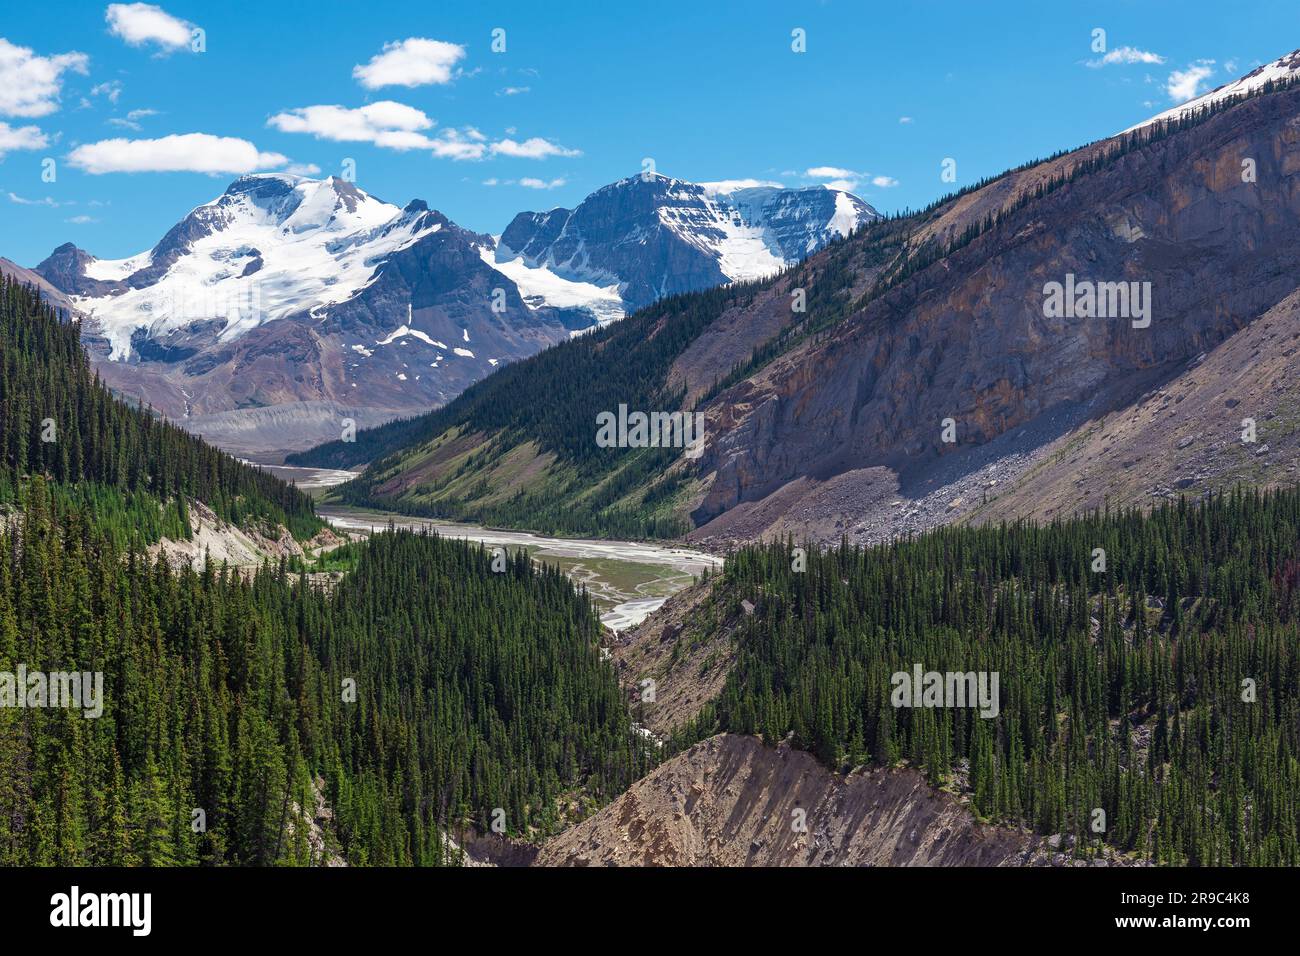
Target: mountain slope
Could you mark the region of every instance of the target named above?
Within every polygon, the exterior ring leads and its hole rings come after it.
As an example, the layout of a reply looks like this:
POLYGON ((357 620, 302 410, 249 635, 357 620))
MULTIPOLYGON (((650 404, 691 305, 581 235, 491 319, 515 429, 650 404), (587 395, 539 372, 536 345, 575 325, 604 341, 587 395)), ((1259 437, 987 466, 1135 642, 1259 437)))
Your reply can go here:
MULTIPOLYGON (((584 491, 547 481, 556 468, 591 456, 607 464, 585 478, 612 489, 604 508, 645 512, 647 496, 669 518, 694 525, 693 537, 721 546, 776 530, 833 541, 846 532, 865 541, 960 518, 989 483, 1015 473, 1038 448, 1181 374, 1187 363, 1225 341, 1295 291, 1300 214, 1296 201, 1299 89, 1269 81, 1244 100, 1231 100, 1006 174, 906 219, 875 224, 813 256, 805 265, 677 328, 671 315, 640 325, 641 334, 673 329, 669 371, 630 390, 586 388, 548 418, 571 423, 561 437, 529 427, 484 431, 492 423, 459 410, 400 433, 410 447, 366 440, 380 457, 366 477, 341 494, 453 516, 481 514, 546 525, 541 509, 525 499, 580 505, 584 491), (698 459, 662 454, 635 475, 632 463, 651 457, 644 450, 583 451, 594 441, 596 414, 626 405, 648 411, 680 408, 683 394, 703 412, 707 440, 698 459), (1071 317, 1048 307, 1046 288, 1084 282, 1133 283, 1135 303, 1148 294, 1143 316, 1071 317), (467 421, 493 447, 471 459, 452 453, 438 426, 467 421), (524 485, 506 483, 499 466, 511 451, 543 462, 524 485), (747 328, 769 337, 730 376, 715 358, 743 353, 747 328), (807 315, 791 313, 792 291, 807 294, 807 315), (1242 157, 1255 159, 1255 178, 1243 176, 1242 157), (951 420, 953 442, 944 441, 944 421, 951 420)), ((528 366, 528 378, 486 385, 505 408, 539 400, 558 401, 542 365, 528 366)), ((605 356, 653 346, 610 339, 605 356)), ((673 300, 688 315, 704 307, 697 297, 673 300)))
POLYGON ((177 525, 179 534, 189 537, 184 506, 189 499, 204 502, 222 519, 238 526, 253 522, 288 528, 296 538, 307 539, 323 527, 309 497, 259 469, 251 468, 176 427, 115 399, 94 376, 80 341, 77 323, 60 323, 48 306, 37 299, 30 287, 5 278, 0 285, 0 503, 22 505, 29 477, 48 479, 69 508, 93 512, 102 504, 106 518, 120 527, 139 520, 147 543, 157 539, 163 524, 177 525))
POLYGON ((29 286, 39 291, 43 298, 54 308, 63 312, 66 317, 72 317, 76 311, 70 299, 61 291, 37 273, 18 265, 7 258, 0 257, 0 274, 23 285, 29 286))
MULTIPOLYGON (((616 535, 679 534, 689 526, 681 504, 691 488, 664 472, 680 451, 669 448, 628 449, 597 446, 593 440, 597 413, 625 404, 634 409, 677 409, 690 385, 669 380, 674 361, 719 322, 750 311, 758 294, 770 294, 773 287, 750 283, 664 300, 623 320, 504 369, 470 389, 448 407, 420 418, 361 433, 355 442, 335 442, 290 458, 291 463, 344 465, 374 459, 366 474, 340 491, 354 503, 391 503, 415 513, 465 517, 496 524, 525 523, 538 530, 616 535)), ((814 276, 835 277, 876 268, 901 241, 897 223, 881 222, 864 227, 875 238, 864 247, 845 241, 831 244, 827 253, 775 280, 780 288, 802 281, 810 287, 810 309, 822 302, 814 276)), ((786 327, 794 318, 788 311, 768 319, 773 328, 786 327)))
POLYGON ((1300 292, 1295 292, 1209 353, 1194 358, 1183 372, 1129 406, 1089 422, 1039 449, 1032 464, 988 494, 987 501, 973 510, 967 520, 990 523, 1022 516, 1042 521, 1111 504, 1162 500, 1227 490, 1235 486, 1270 487, 1300 481, 1300 383, 1295 360, 1300 350, 1300 292), (1254 423, 1253 436, 1242 425, 1247 419, 1254 423))

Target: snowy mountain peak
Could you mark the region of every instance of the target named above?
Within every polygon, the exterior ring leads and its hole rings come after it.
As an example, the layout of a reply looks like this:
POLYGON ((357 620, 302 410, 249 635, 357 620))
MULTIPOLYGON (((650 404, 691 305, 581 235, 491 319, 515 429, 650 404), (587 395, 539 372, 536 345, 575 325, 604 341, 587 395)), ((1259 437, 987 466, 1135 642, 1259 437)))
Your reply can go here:
POLYGON ((666 295, 768 276, 879 216, 874 209, 853 194, 820 186, 787 188, 778 183, 754 180, 696 183, 655 173, 633 175, 598 189, 572 210, 520 213, 501 236, 495 256, 499 268, 543 270, 549 275, 536 277, 539 290, 558 280, 618 293, 626 309, 637 308, 666 295))
POLYGON ((343 231, 365 226, 372 227, 393 218, 399 211, 396 207, 376 199, 349 182, 333 176, 320 180, 281 174, 255 174, 241 177, 231 184, 222 196, 194 210, 190 215, 205 219, 217 228, 236 220, 274 222, 296 232, 320 228, 343 231), (204 210, 215 210, 217 214, 205 215, 204 210))
POLYGON ((120 260, 99 260, 73 247, 62 247, 37 268, 52 275, 91 319, 111 345, 111 358, 130 359, 134 340, 141 334, 151 340, 197 323, 221 322, 220 340, 228 342, 262 323, 300 312, 312 313, 350 298, 374 276, 378 262, 443 227, 448 221, 421 202, 402 209, 370 196, 352 183, 335 177, 313 179, 282 174, 255 174, 237 178, 220 196, 191 210, 150 251, 120 260))

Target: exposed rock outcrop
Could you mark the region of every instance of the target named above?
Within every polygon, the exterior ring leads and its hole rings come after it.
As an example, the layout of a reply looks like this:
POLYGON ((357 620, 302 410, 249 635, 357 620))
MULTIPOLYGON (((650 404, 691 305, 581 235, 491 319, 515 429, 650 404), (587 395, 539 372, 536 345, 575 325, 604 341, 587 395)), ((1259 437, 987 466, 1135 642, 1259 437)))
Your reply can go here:
POLYGON ((603 810, 546 843, 535 865, 608 866, 997 866, 1067 862, 1049 843, 1025 831, 979 823, 958 796, 931 789, 917 771, 872 769, 841 776, 825 769, 810 754, 785 746, 770 748, 754 737, 721 734, 700 743, 657 768, 603 810))

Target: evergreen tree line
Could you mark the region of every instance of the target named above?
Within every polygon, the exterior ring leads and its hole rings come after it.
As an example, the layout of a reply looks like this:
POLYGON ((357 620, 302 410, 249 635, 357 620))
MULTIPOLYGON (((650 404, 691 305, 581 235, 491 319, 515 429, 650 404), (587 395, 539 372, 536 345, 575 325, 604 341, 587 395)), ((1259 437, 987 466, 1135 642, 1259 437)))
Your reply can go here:
POLYGON ((1300 559, 1300 489, 1274 492, 1236 491, 1194 506, 1182 501, 1151 512, 1100 513, 1050 525, 945 528, 869 551, 845 544, 824 553, 808 548, 806 571, 795 570, 790 543, 744 549, 729 559, 719 594, 727 611, 741 621, 735 666, 719 699, 673 740, 674 750, 719 730, 760 734, 771 743, 788 737, 834 768, 905 763, 924 770, 932 784, 968 790, 974 812, 990 820, 1026 824, 1045 834, 1067 832, 1094 852, 1100 843, 1169 865, 1300 865, 1300 559), (925 671, 999 674, 999 714, 983 718, 976 707, 895 707, 892 677, 920 663, 925 671), (758 607, 752 618, 738 611, 745 598, 758 607))
POLYGON ((271 475, 244 464, 142 408, 130 406, 114 398, 92 370, 79 340, 79 323, 62 323, 32 288, 0 276, 0 503, 20 499, 22 477, 40 473, 67 489, 97 486, 115 493, 149 497, 183 515, 186 497, 206 502, 221 518, 241 526, 252 520, 283 524, 298 538, 308 538, 323 526, 308 496, 271 475))

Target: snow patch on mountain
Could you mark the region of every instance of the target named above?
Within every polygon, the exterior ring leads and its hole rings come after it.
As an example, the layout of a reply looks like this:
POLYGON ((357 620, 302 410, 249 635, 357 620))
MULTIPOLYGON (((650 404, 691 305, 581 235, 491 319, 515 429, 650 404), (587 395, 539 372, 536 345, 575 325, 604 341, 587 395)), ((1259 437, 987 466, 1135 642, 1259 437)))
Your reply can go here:
POLYGON ((549 267, 529 265, 523 256, 501 249, 499 241, 495 250, 480 246, 480 253, 485 262, 514 282, 526 305, 533 309, 544 307, 567 309, 584 309, 591 313, 598 325, 624 317, 625 311, 617 282, 602 286, 592 282, 562 277, 549 267))
POLYGON ((432 338, 426 333, 403 324, 383 339, 376 342, 377 346, 387 346, 398 340, 408 336, 414 337, 434 347, 445 349, 446 345, 432 338))

